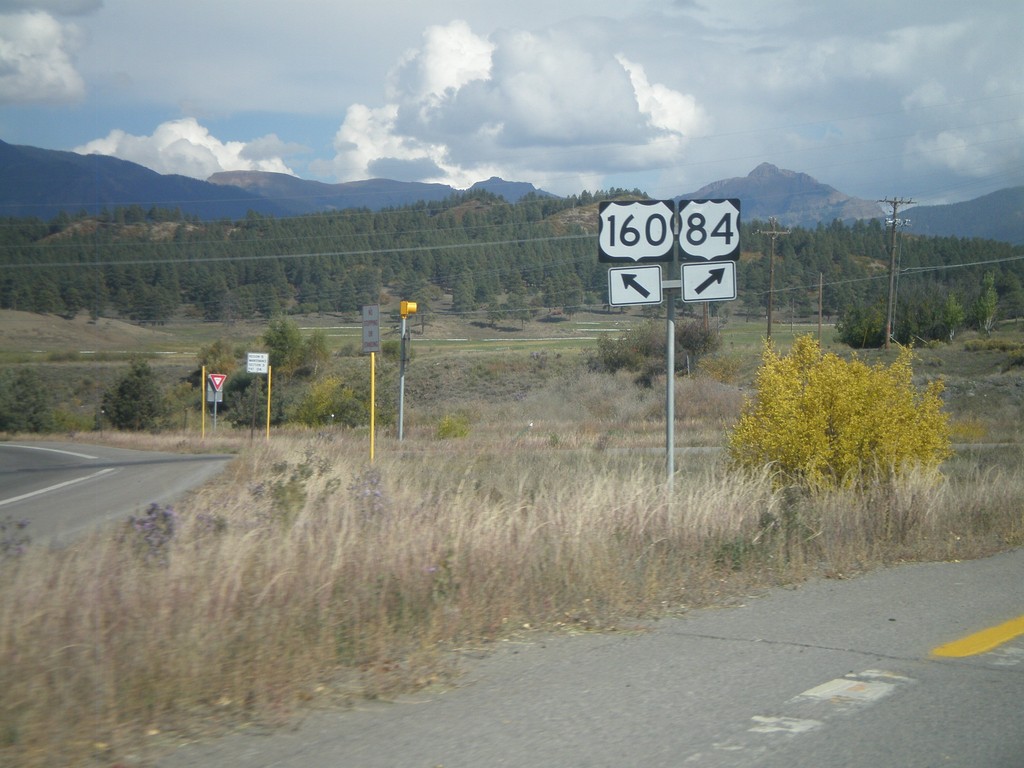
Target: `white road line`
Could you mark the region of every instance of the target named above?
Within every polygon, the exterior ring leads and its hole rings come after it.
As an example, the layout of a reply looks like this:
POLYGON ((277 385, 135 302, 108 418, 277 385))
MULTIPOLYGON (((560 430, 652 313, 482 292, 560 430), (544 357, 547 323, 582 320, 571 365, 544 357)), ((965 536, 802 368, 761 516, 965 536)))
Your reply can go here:
POLYGON ((57 453, 87 459, 96 459, 100 457, 81 453, 47 447, 19 444, 6 444, 6 447, 21 448, 21 449, 43 451, 57 453))
POLYGON ((0 500, 0 507, 40 495, 50 492, 109 473, 116 471, 116 468, 106 468, 90 475, 56 484, 28 493, 2 500, 0 500))

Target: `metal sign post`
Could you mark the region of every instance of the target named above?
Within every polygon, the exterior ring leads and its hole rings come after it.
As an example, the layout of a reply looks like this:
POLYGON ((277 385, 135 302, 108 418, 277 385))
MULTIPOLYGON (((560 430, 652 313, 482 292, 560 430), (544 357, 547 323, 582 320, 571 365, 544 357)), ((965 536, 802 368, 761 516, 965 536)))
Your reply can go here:
MULTIPOLYGON (((266 439, 269 440, 270 433, 272 368, 269 363, 269 353, 257 353, 249 352, 247 356, 247 373, 254 374, 267 374, 267 401, 266 424, 266 439)), ((251 439, 254 435, 256 416, 256 394, 255 389, 253 393, 251 439)))
POLYGON ((398 438, 401 442, 404 438, 404 401, 405 379, 405 370, 407 359, 407 317, 417 312, 417 303, 410 301, 401 301, 400 306, 401 325, 400 330, 401 338, 400 353, 399 393, 398 402, 398 438))
POLYGON ((203 397, 206 378, 206 366, 203 364, 201 371, 200 387, 201 403, 201 440, 205 440, 206 405, 204 397, 203 397))
POLYGON ((381 351, 379 327, 379 304, 362 306, 362 352, 370 354, 370 402, 369 406, 370 428, 370 461, 374 461, 375 447, 375 356, 381 351))
POLYGON ((613 306, 661 304, 663 292, 667 299, 666 314, 666 455, 667 485, 671 492, 675 467, 674 433, 676 289, 684 302, 702 302, 736 299, 736 263, 739 258, 740 201, 736 199, 721 200, 681 200, 678 205, 673 201, 605 201, 599 207, 598 252, 600 262, 625 265, 609 269, 609 304, 613 306), (661 266, 648 262, 666 262, 676 265, 681 259, 679 280, 661 280, 661 266))
POLYGON ((675 450, 674 437, 675 415, 674 399, 675 387, 675 291, 667 292, 666 333, 666 466, 668 491, 672 491, 675 471, 675 450))
POLYGON ((223 385, 227 375, 215 373, 211 373, 206 377, 207 385, 207 393, 206 400, 213 403, 213 430, 216 431, 217 426, 218 404, 223 401, 223 385))

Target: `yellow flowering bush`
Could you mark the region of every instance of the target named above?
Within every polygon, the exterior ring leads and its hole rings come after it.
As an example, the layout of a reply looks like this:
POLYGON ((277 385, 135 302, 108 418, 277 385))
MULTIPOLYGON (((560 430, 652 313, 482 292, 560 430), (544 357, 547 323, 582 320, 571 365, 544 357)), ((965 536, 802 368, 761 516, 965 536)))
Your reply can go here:
POLYGON ((942 383, 936 380, 919 391, 912 382, 912 351, 903 347, 893 364, 869 366, 856 358, 847 361, 832 353, 824 354, 812 336, 798 337, 789 355, 779 355, 771 344, 766 344, 756 382, 756 398, 746 401, 742 415, 730 435, 728 449, 733 465, 743 468, 775 467, 783 480, 812 487, 833 487, 855 485, 883 474, 898 473, 911 466, 935 468, 951 454, 949 421, 941 402, 942 383))

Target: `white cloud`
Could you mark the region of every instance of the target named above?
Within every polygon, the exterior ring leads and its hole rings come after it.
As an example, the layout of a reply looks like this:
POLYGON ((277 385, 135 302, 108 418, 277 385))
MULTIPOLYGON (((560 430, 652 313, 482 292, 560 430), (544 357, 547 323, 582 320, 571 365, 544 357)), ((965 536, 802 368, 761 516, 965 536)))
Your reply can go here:
POLYGON ((980 178, 1001 173, 1019 166, 1023 158, 1020 137, 1024 129, 1024 116, 1015 120, 1000 122, 967 130, 951 129, 938 131, 932 135, 917 135, 907 141, 905 155, 908 164, 922 164, 929 167, 947 169, 967 178, 980 178))
POLYGON ((410 98, 427 102, 444 97, 449 90, 457 90, 472 81, 489 78, 494 45, 485 39, 474 34, 466 22, 457 20, 446 26, 429 26, 424 33, 425 44, 422 49, 414 49, 407 52, 397 67, 392 71, 389 98, 410 98))
POLYGON ((946 167, 960 173, 970 176, 983 176, 992 172, 984 152, 980 147, 974 145, 969 137, 955 131, 943 131, 930 138, 918 137, 908 142, 908 154, 920 155, 926 163, 936 166, 946 167))
POLYGON ((317 172, 332 173, 342 180, 357 180, 375 176, 371 168, 376 161, 383 160, 421 163, 425 160, 431 161, 432 166, 439 168, 444 159, 444 147, 410 140, 394 132, 398 109, 396 104, 374 109, 358 103, 348 108, 344 122, 336 134, 334 143, 337 153, 332 164, 314 168, 317 172))
POLYGON ((111 131, 106 138, 94 140, 73 150, 78 153, 110 155, 143 165, 162 174, 177 174, 204 179, 219 171, 250 170, 294 174, 275 152, 297 148, 293 145, 285 145, 273 134, 248 143, 237 141, 221 142, 192 117, 162 123, 151 136, 135 136, 120 130, 111 131))
POLYGON ((694 97, 649 80, 643 67, 608 52, 605 39, 592 40, 564 29, 539 32, 506 29, 486 38, 475 35, 465 22, 458 21, 426 30, 423 47, 406 53, 393 71, 387 104, 377 107, 351 105, 335 138, 336 157, 331 167, 338 180, 362 179, 385 167, 431 173, 418 180, 444 182, 461 188, 489 175, 555 179, 560 172, 575 185, 583 177, 597 177, 605 169, 646 169, 677 160, 690 137, 706 129, 710 119, 694 97))
POLYGON ((679 93, 661 84, 651 84, 642 65, 631 62, 622 55, 616 58, 628 73, 639 105, 640 111, 647 116, 650 124, 654 128, 687 137, 703 134, 708 129, 709 119, 705 112, 697 103, 695 98, 691 95, 679 93))
POLYGON ((35 102, 50 103, 77 100, 83 97, 85 92, 84 82, 72 63, 72 52, 76 35, 73 27, 64 26, 48 13, 38 11, 0 15, 0 104, 30 103, 35 102))

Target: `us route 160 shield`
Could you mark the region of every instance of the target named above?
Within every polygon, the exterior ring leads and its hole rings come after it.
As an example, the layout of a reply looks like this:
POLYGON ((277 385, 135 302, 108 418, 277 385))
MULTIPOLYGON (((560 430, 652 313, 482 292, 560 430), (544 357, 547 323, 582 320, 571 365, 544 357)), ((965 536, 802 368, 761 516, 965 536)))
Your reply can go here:
POLYGON ((669 201, 605 201, 599 205, 599 262, 612 263, 660 262, 672 260, 674 237, 672 226, 674 215, 674 206, 669 201))

